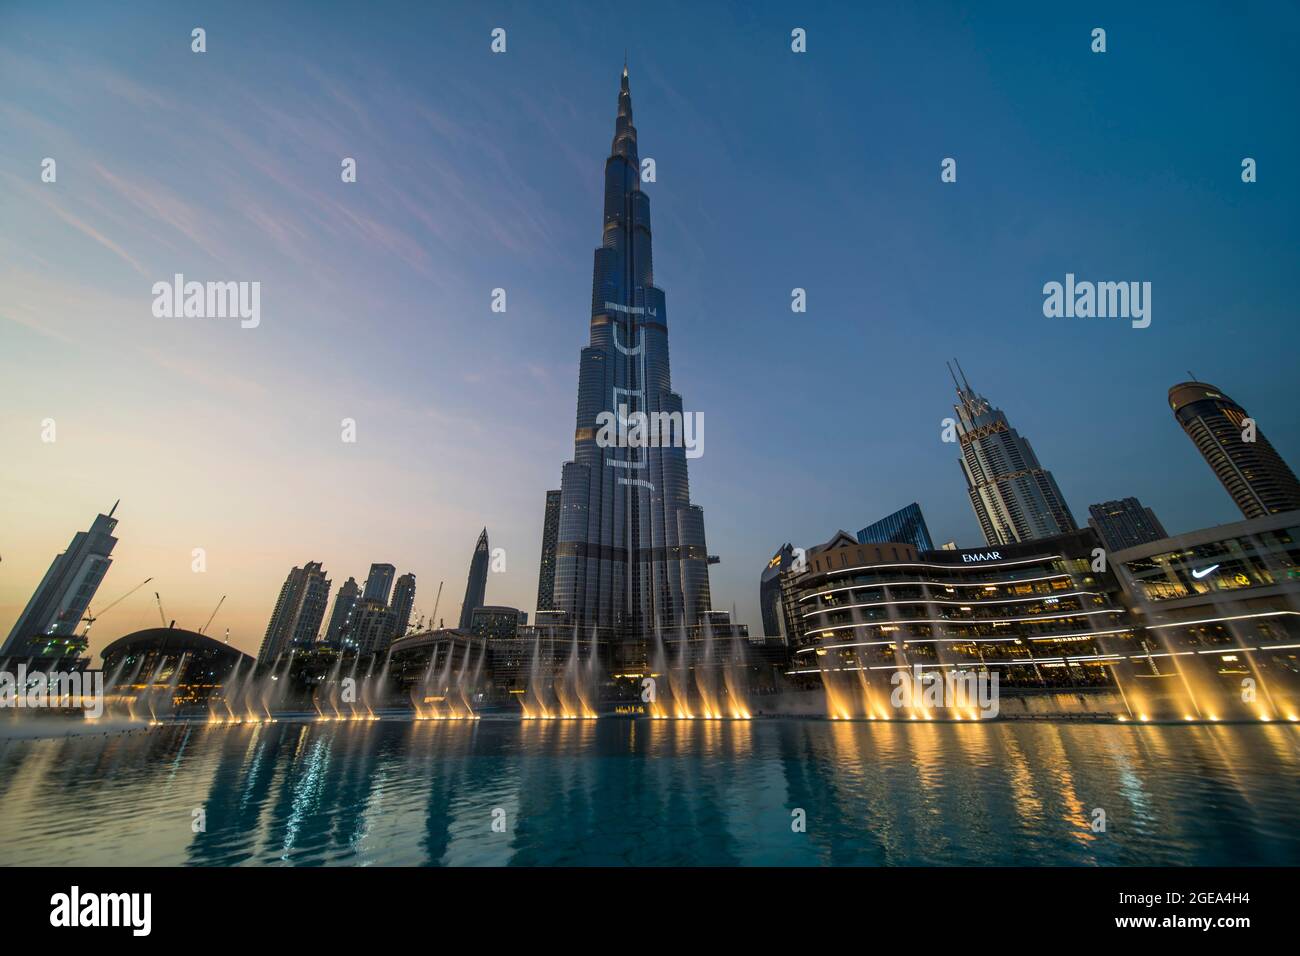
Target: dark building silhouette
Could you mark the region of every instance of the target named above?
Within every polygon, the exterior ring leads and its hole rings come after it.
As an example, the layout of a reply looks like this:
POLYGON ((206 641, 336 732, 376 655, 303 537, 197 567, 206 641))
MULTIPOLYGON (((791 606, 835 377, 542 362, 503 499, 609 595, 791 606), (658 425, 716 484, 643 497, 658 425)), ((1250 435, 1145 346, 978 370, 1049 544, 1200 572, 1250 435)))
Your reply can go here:
POLYGON ((554 609, 554 592, 556 549, 558 540, 561 494, 561 490, 548 490, 546 494, 536 607, 537 611, 554 609))
POLYGON ((789 631, 785 624, 782 603, 782 575, 794 564, 794 549, 791 543, 786 543, 776 552, 762 572, 760 579, 760 606, 764 635, 768 638, 785 638, 789 631))
POLYGON ((253 659, 230 645, 198 633, 172 627, 144 629, 119 638, 101 650, 107 690, 120 690, 128 685, 148 682, 154 674, 166 674, 168 682, 173 685, 173 699, 180 705, 200 703, 222 695, 225 679, 237 669, 246 674, 251 672, 253 659))
POLYGON ((475 636, 491 640, 514 639, 520 626, 526 624, 527 614, 515 608, 504 606, 478 606, 472 614, 470 632, 475 636))
POLYGON ((353 577, 349 577, 347 581, 338 589, 324 640, 331 645, 340 645, 350 636, 355 617, 356 607, 361 595, 360 587, 353 577))
POLYGON ((316 641, 329 599, 330 582, 319 562, 309 562, 304 567, 292 569, 283 585, 258 655, 258 664, 271 663, 292 647, 307 647, 316 641))
POLYGON ((910 543, 919 551, 929 551, 935 549, 919 504, 914 502, 857 532, 857 540, 861 543, 910 543))
POLYGON ((0 656, 79 657, 87 642, 75 633, 112 561, 111 553, 117 541, 113 535, 117 522, 112 516, 117 506, 116 502, 109 514, 98 514, 88 531, 76 533, 66 551, 56 556, 0 649, 0 656))
POLYGON ((471 627, 473 612, 476 608, 484 605, 489 561, 489 544, 485 527, 479 537, 471 561, 465 594, 459 621, 459 630, 469 632, 471 627))
POLYGON ((367 600, 374 601, 387 605, 394 578, 396 574, 396 568, 391 564, 372 563, 365 585, 363 597, 367 600))
POLYGON ((393 614, 393 628, 392 639, 396 639, 405 635, 409 624, 414 604, 416 585, 416 579, 414 573, 406 573, 398 578, 394 589, 391 607, 393 614))
POLYGON ((574 457, 563 465, 553 605, 586 635, 595 628, 600 637, 630 647, 658 628, 692 627, 702 621, 711 601, 703 511, 690 502, 687 459, 680 440, 647 447, 598 441, 601 420, 674 414, 682 422, 683 400, 671 387, 665 294, 654 284, 649 196, 641 190, 640 163, 626 67, 623 72, 611 153, 605 162, 602 240, 594 255, 589 344, 580 354, 574 457))
POLYGON ((1252 441, 1246 440, 1248 412, 1212 385, 1194 380, 1174 385, 1169 392, 1169 403, 1179 424, 1189 436, 1244 515, 1251 518, 1300 509, 1300 481, 1256 425, 1252 441))
POLYGON ((1095 530, 1107 551, 1115 551, 1166 538, 1165 530, 1150 508, 1142 506, 1138 499, 1131 497, 1090 506, 1089 526, 1095 530))

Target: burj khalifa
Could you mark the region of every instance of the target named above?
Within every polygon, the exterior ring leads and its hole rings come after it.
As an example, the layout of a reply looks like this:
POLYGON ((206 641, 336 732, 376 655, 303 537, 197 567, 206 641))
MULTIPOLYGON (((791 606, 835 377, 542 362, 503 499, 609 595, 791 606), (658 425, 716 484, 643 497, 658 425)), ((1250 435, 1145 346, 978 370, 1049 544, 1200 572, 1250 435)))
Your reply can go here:
POLYGON ((690 501, 686 449, 671 441, 652 446, 626 446, 601 440, 598 424, 612 413, 622 419, 683 411, 682 398, 671 387, 665 293, 654 285, 650 201, 641 187, 641 169, 626 66, 623 71, 611 155, 606 159, 602 240, 594 255, 589 345, 581 351, 573 460, 563 464, 559 529, 555 563, 554 603, 581 630, 628 652, 614 655, 629 662, 655 629, 672 632, 699 624, 711 604, 703 510, 690 501))

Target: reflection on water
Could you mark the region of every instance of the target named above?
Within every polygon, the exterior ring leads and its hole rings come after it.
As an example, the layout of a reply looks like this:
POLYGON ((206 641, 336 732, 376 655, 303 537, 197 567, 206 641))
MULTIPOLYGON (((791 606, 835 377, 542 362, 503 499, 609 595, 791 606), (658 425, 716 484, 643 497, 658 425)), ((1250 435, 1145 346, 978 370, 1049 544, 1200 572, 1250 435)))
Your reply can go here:
POLYGON ((243 727, 164 726, 145 734, 0 742, 0 864, 378 864, 517 865, 556 864, 724 865, 737 864, 1073 864, 1212 865, 1300 864, 1296 779, 1300 779, 1300 731, 1285 725, 1156 726, 1035 723, 852 723, 809 721, 604 721, 284 722, 243 727), (1106 832, 1091 829, 1094 808, 1106 810, 1106 832), (790 827, 796 808, 806 811, 806 833, 790 827), (505 811, 505 832, 493 832, 494 811, 505 811))

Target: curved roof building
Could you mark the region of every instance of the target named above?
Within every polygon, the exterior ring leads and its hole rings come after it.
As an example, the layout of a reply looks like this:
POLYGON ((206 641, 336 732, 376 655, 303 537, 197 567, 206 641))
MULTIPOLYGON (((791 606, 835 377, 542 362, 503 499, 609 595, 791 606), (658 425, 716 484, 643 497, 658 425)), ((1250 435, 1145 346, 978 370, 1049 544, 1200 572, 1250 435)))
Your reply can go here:
POLYGON ((1245 423, 1250 416, 1243 408, 1213 385, 1193 380, 1177 384, 1169 390, 1169 404, 1176 418, 1245 516, 1253 518, 1300 509, 1300 481, 1257 426, 1250 431, 1245 423))
POLYGON ((238 663, 241 671, 247 673, 255 663, 253 658, 234 647, 205 635, 183 629, 158 627, 140 630, 117 639, 102 650, 103 670, 110 680, 117 673, 122 680, 130 680, 135 676, 152 674, 159 665, 185 657, 186 663, 182 683, 209 683, 224 676, 238 663))

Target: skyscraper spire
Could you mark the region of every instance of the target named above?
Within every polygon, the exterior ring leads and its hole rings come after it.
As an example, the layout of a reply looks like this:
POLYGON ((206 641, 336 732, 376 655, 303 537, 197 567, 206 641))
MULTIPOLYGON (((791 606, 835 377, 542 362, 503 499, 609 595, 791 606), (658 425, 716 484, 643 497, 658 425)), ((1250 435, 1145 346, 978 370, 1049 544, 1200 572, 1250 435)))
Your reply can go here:
POLYGON ((957 415, 956 428, 961 450, 960 463, 968 484, 968 494, 988 544, 1003 545, 1066 533, 1078 529, 1052 474, 1040 464, 1029 442, 1010 426, 1005 414, 971 389, 959 364, 955 360, 962 384, 958 386, 959 403, 953 407, 957 415))
MULTIPOLYGON (((624 156, 629 159, 639 172, 639 162, 637 154, 637 134, 634 126, 628 74, 626 64, 621 78, 615 133, 611 150, 612 155, 624 156)), ((609 198, 607 185, 607 202, 609 198)))
POLYGON ((615 132, 609 157, 605 160, 602 236, 594 257, 589 344, 580 355, 574 458, 563 466, 558 538, 555 562, 554 609, 565 611, 584 634, 593 629, 601 642, 615 642, 633 656, 658 625, 671 629, 699 624, 711 601, 702 510, 690 502, 685 449, 668 445, 648 447, 598 443, 598 418, 682 414, 682 397, 673 391, 670 377, 665 294, 654 284, 650 200, 641 187, 640 168, 626 62, 620 81, 615 132))

